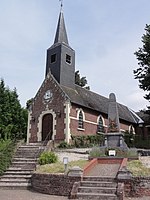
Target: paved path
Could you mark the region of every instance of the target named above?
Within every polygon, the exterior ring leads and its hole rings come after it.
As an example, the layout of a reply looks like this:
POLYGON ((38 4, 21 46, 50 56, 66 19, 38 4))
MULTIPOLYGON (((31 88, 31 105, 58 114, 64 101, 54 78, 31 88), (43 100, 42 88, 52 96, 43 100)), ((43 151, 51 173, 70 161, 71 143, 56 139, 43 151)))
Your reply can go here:
POLYGON ((88 176, 107 176, 116 177, 116 175, 120 166, 120 164, 98 164, 93 168, 92 168, 90 172, 89 171, 88 176))
MULTIPOLYGON (((26 190, 4 190, 0 189, 0 200, 67 200, 68 198, 66 197, 56 196, 43 194, 32 191, 26 190)), ((141 197, 143 198, 139 197, 141 198, 126 198, 123 200, 150 200, 150 197, 141 197)))
POLYGON ((43 194, 32 191, 26 190, 6 190, 0 189, 0 200, 67 200, 68 198, 66 197, 56 196, 43 194))

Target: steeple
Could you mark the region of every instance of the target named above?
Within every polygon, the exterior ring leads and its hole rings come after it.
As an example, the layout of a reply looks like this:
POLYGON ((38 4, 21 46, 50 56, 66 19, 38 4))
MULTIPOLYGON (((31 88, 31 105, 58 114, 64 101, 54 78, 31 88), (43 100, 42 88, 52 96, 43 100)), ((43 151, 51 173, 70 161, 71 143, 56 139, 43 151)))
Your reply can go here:
POLYGON ((72 88, 76 87, 75 86, 75 52, 69 45, 67 35, 64 18, 62 10, 62 6, 61 5, 61 10, 59 16, 56 32, 55 36, 54 43, 47 51, 46 73, 46 77, 50 70, 51 73, 60 85, 63 85, 72 88))
POLYGON ((64 18, 62 10, 60 12, 58 23, 55 37, 54 44, 59 43, 64 43, 68 45, 69 45, 67 35, 65 24, 64 18))

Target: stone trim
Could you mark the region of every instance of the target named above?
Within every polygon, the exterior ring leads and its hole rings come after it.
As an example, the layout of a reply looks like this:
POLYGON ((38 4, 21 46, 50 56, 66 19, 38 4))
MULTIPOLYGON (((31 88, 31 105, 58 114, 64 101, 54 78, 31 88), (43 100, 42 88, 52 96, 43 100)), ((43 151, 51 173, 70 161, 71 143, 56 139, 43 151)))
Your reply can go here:
POLYGON ((28 111, 28 120, 27 133, 27 144, 29 144, 29 142, 31 135, 30 131, 31 127, 31 123, 30 122, 32 118, 32 111, 28 111))
POLYGON ((65 129, 64 128, 65 140, 68 144, 71 138, 70 127, 70 116, 69 118, 71 107, 70 102, 67 101, 64 106, 65 106, 64 112, 66 116, 64 119, 65 129))

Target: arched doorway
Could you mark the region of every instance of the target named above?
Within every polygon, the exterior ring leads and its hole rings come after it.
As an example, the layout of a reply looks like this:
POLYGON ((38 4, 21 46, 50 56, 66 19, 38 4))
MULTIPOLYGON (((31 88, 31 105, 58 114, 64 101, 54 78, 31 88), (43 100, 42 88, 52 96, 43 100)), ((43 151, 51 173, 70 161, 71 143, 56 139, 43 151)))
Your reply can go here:
POLYGON ((51 140, 52 139, 53 129, 53 115, 51 114, 45 114, 42 119, 42 140, 43 142, 46 138, 46 140, 51 140), (48 137, 49 132, 50 134, 48 137))

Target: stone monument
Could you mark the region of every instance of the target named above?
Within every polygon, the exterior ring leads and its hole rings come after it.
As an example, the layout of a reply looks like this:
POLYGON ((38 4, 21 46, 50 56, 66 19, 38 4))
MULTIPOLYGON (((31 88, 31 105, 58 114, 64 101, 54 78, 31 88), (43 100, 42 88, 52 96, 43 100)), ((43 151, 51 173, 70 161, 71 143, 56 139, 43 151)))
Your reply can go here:
POLYGON ((120 124, 119 119, 118 108, 115 95, 116 94, 112 93, 109 95, 109 99, 108 114, 108 130, 106 134, 105 135, 105 147, 111 148, 115 148, 118 147, 122 149, 127 150, 128 148, 125 142, 123 137, 123 133, 120 132, 120 124))

